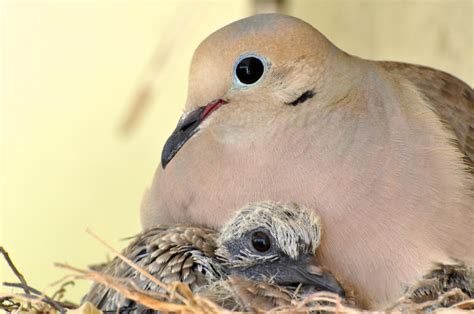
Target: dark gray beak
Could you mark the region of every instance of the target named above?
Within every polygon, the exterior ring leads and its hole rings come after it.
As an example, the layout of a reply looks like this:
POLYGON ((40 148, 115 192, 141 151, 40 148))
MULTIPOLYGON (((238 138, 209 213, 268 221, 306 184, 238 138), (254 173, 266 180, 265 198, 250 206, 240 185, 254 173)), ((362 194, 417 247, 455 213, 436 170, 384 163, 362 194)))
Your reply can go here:
POLYGON ((176 128, 165 144, 161 156, 161 163, 164 170, 166 166, 172 159, 180 149, 195 133, 199 131, 199 126, 210 114, 221 106, 227 102, 223 100, 219 99, 210 103, 205 106, 199 107, 188 113, 179 122, 176 128))
POLYGON ((340 297, 345 298, 345 292, 344 290, 334 276, 328 271, 318 266, 310 264, 302 267, 295 265, 291 270, 296 281, 302 283, 306 285, 313 286, 319 291, 326 291, 335 293, 339 295, 340 297))
MULTIPOLYGON (((282 285, 295 285, 301 283, 308 286, 314 287, 316 291, 326 291, 338 294, 340 297, 345 298, 345 292, 334 276, 328 271, 316 263, 314 256, 310 256, 300 261, 295 262, 289 265, 283 266, 274 277, 277 284, 282 285)), ((278 265, 277 268, 281 268, 278 265)))

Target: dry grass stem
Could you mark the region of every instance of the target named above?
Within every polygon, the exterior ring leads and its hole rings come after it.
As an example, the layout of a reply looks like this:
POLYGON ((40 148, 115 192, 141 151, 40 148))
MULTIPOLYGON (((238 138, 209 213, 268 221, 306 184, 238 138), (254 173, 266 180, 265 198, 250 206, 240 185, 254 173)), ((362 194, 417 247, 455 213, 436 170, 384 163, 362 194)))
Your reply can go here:
POLYGON ((160 85, 159 83, 166 74, 163 69, 169 64, 170 56, 174 54, 177 50, 177 46, 181 43, 178 36, 186 33, 188 37, 194 29, 191 25, 193 5, 190 3, 185 5, 179 5, 176 9, 176 14, 169 15, 179 17, 176 19, 171 19, 163 30, 160 43, 156 47, 149 64, 142 75, 141 82, 130 103, 128 111, 120 125, 119 131, 125 135, 129 135, 137 125, 140 119, 150 104, 155 93, 156 86, 160 85))
MULTIPOLYGON (((132 300, 149 308, 155 310, 167 312, 196 313, 224 313, 228 312, 208 300, 192 294, 186 295, 190 297, 184 304, 176 303, 171 302, 171 295, 175 291, 169 290, 170 295, 168 301, 161 301, 154 298, 147 292, 145 291, 129 287, 125 284, 121 282, 120 278, 117 278, 93 271, 87 271, 64 264, 54 264, 58 267, 76 272, 80 274, 79 278, 92 280, 115 290, 121 294, 126 298, 132 300)), ((174 288, 178 289, 185 284, 177 283, 174 288)))
MULTIPOLYGON (((131 267, 143 275, 158 286, 163 289, 167 291, 177 291, 178 287, 183 294, 193 294, 186 285, 182 284, 177 287, 169 286, 163 283, 135 263, 126 257, 97 235, 91 230, 87 229, 87 233, 88 233, 112 252, 117 255, 117 256, 131 267)), ((181 302, 186 303, 186 298, 183 298, 180 294, 176 294, 176 296, 181 302)))

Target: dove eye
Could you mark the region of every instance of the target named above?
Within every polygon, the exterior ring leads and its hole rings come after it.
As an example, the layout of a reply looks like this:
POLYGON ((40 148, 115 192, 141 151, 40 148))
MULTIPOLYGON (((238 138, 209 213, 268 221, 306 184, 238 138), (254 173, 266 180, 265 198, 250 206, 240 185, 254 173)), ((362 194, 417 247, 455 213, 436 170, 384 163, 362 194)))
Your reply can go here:
POLYGON ((270 249, 271 245, 271 241, 269 236, 265 233, 261 231, 257 231, 252 234, 251 241, 253 247, 256 251, 261 252, 266 252, 270 249))
POLYGON ((257 83, 263 75, 266 69, 266 64, 265 60, 261 57, 256 55, 244 55, 238 59, 234 68, 234 79, 237 83, 241 85, 247 86, 257 83))

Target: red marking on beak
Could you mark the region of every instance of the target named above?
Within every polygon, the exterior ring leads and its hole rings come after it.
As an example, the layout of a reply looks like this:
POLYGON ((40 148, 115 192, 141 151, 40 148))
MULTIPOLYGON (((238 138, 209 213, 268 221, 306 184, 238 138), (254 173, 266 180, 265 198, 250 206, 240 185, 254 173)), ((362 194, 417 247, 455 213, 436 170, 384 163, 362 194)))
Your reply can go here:
POLYGON ((228 102, 222 99, 218 99, 216 100, 215 100, 206 105, 200 116, 201 121, 202 121, 206 118, 213 112, 219 108, 223 105, 227 103, 228 102))

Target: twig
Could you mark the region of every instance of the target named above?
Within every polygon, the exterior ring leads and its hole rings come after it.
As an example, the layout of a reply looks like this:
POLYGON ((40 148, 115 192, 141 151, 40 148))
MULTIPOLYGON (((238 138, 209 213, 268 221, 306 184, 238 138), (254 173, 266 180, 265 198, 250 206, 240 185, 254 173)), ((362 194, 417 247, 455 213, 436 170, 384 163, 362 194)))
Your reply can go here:
POLYGON ((21 306, 21 304, 17 302, 14 301, 14 297, 9 295, 7 296, 0 297, 0 309, 4 310, 7 312, 13 312, 14 310, 18 310, 21 306), (9 303, 10 304, 5 304, 5 302, 9 303))
MULTIPOLYGON (((3 285, 8 287, 19 288, 23 288, 23 285, 20 283, 3 282, 3 285)), ((42 293, 38 290, 29 286, 28 287, 28 288, 30 291, 31 292, 30 295, 42 295, 42 293)))
MULTIPOLYGON (((21 283, 17 283, 3 282, 3 285, 9 287, 22 289, 26 294, 18 294, 14 296, 20 296, 27 300, 32 301, 34 300, 46 303, 61 313, 65 313, 67 308, 68 309, 72 308, 71 305, 58 301, 57 301, 38 290, 28 285, 26 280, 16 267, 10 257, 8 253, 4 248, 0 246, 0 252, 4 257, 8 265, 20 282, 21 283)), ((5 300, 12 299, 8 296, 2 298, 2 302, 5 300)))
POLYGON ((271 310, 270 313, 280 314, 285 313, 291 312, 300 313, 310 313, 314 312, 321 313, 319 312, 328 313, 359 313, 359 311, 343 304, 341 298, 337 294, 329 292, 321 291, 309 295, 302 300, 289 305, 278 307, 271 310))
POLYGON ((184 312, 189 311, 189 307, 185 305, 176 304, 157 300, 151 297, 144 291, 138 291, 125 286, 119 282, 119 278, 112 277, 98 272, 91 271, 87 271, 73 267, 69 265, 56 263, 54 266, 74 271, 80 274, 84 277, 104 285, 112 288, 122 294, 124 297, 144 305, 149 308, 157 310, 172 312, 184 312))
POLYGON ((61 285, 57 291, 55 292, 54 293, 51 298, 54 300, 61 300, 64 296, 65 291, 66 293, 66 287, 69 285, 74 286, 75 284, 76 283, 72 280, 69 280, 61 284, 61 285))
POLYGON ((0 247, 0 252, 4 257, 8 265, 20 282, 22 288, 27 295, 31 295, 30 287, 28 285, 24 277, 18 270, 9 256, 8 252, 1 246, 0 247))
MULTIPOLYGON (((11 302, 16 301, 20 301, 28 303, 28 312, 32 311, 30 304, 31 303, 35 305, 37 305, 50 308, 51 310, 58 311, 58 310, 54 308, 49 304, 45 302, 39 298, 32 295, 22 294, 1 294, 0 292, 0 299, 6 299, 10 301, 11 302)), ((16 304, 18 304, 18 306, 17 310, 22 308, 22 306, 21 302, 16 304)), ((40 311, 36 310, 36 312, 44 313, 43 312, 45 311, 40 311)))
POLYGON ((451 309, 455 308, 462 309, 466 306, 469 307, 466 309, 474 309, 474 299, 468 299, 470 300, 465 300, 452 305, 453 306, 450 306, 451 309))
POLYGON ((65 308, 53 301, 49 298, 41 298, 40 296, 23 294, 18 294, 16 295, 17 297, 19 296, 23 297, 28 300, 35 301, 37 301, 45 303, 49 305, 53 308, 61 313, 66 313, 66 308, 65 308))
MULTIPOLYGON (((172 297, 168 297, 167 301, 162 301, 154 298, 152 293, 139 289, 134 289, 133 287, 129 287, 121 283, 121 278, 106 275, 102 273, 93 271, 87 271, 64 264, 56 264, 56 266, 62 268, 74 271, 82 275, 79 278, 93 280, 115 290, 126 298, 143 305, 148 308, 160 311, 169 312, 192 313, 214 313, 225 314, 230 313, 226 310, 221 308, 217 305, 210 301, 197 295, 190 294, 190 298, 192 298, 183 304, 172 303, 172 297)), ((183 283, 178 283, 172 286, 178 288, 183 283)), ((174 291, 167 291, 172 294, 174 291)))
MULTIPOLYGON (((70 308, 71 307, 59 301, 56 301, 46 295, 40 291, 32 287, 28 286, 27 286, 30 291, 33 294, 26 294, 23 296, 29 299, 38 299, 45 303, 49 304, 51 306, 62 313, 66 313, 66 309, 70 308)), ((12 283, 4 282, 3 285, 9 287, 17 288, 21 288, 25 287, 22 284, 18 283, 12 283)))
POLYGON ((440 295, 437 299, 428 301, 421 303, 418 304, 416 308, 418 310, 425 310, 430 307, 435 306, 439 306, 444 303, 442 302, 444 301, 450 297, 455 296, 462 296, 468 298, 468 297, 461 289, 457 288, 454 288, 440 295))

